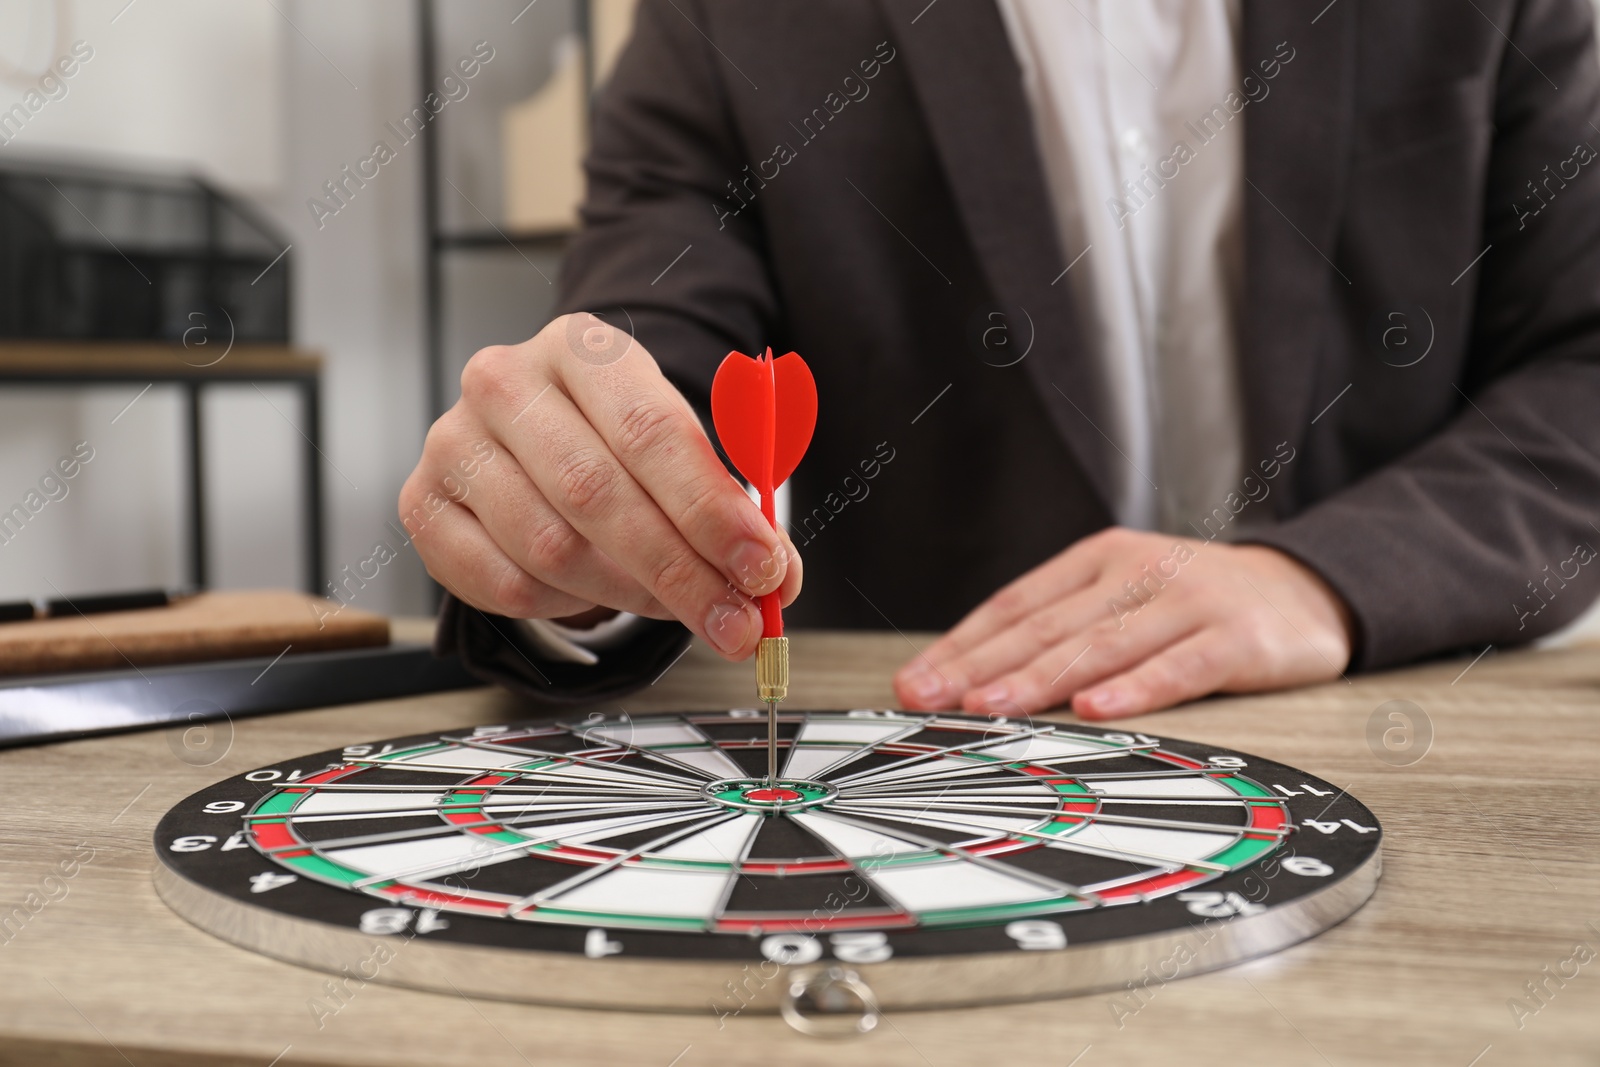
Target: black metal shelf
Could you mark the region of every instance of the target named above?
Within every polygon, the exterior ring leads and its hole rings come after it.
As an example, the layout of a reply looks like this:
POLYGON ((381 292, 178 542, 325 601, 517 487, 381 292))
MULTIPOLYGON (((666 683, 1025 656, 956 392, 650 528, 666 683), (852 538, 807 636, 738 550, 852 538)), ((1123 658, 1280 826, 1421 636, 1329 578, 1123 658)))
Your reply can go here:
MULTIPOLYGON (((423 168, 424 288, 428 422, 430 426, 446 409, 444 333, 445 284, 442 258, 447 254, 462 254, 505 246, 515 248, 558 248, 570 234, 564 231, 507 232, 492 228, 482 231, 447 232, 443 227, 440 197, 443 181, 437 131, 431 124, 422 138, 423 168)), ((418 76, 421 92, 428 93, 439 71, 436 53, 437 0, 416 0, 419 50, 418 76)), ((592 100, 594 84, 594 44, 589 0, 575 0, 576 31, 582 46, 584 83, 592 100)))

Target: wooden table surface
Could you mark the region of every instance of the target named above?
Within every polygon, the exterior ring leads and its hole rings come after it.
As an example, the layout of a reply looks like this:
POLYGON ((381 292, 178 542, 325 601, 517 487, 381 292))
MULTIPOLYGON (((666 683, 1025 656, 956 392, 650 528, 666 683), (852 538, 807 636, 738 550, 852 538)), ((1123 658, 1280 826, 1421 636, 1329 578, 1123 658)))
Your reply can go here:
MULTIPOLYGON (((0 920, 38 893, 22 927, 0 931, 0 1064, 180 1064, 397 1064, 792 1065, 1229 1065, 1401 1064, 1488 1067, 1600 1064, 1600 647, 1490 654, 1469 668, 1466 659, 1279 695, 1215 700, 1138 720, 1137 728, 1259 753, 1350 788, 1384 822, 1385 873, 1374 898, 1350 920, 1305 944, 1228 970, 1151 986, 1142 999, 1104 994, 1040 1003, 935 1012, 894 1012, 868 1037, 834 1042, 799 1036, 776 1017, 646 1014, 532 1007, 367 984, 319 1029, 310 1001, 323 995, 324 975, 237 949, 194 928, 164 907, 151 886, 153 826, 170 805, 211 782, 289 757, 355 742, 527 717, 514 698, 487 689, 241 720, 213 737, 228 753, 209 767, 194 766, 180 730, 148 732, 0 752, 0 920), (1421 759, 1383 747, 1381 730, 1397 725, 1378 707, 1396 698, 1414 702, 1433 739, 1421 759)), ((836 708, 892 706, 888 675, 922 636, 797 634, 791 707, 836 708)), ((656 685, 620 702, 628 712, 749 705, 750 667, 725 665, 697 646, 656 685)))

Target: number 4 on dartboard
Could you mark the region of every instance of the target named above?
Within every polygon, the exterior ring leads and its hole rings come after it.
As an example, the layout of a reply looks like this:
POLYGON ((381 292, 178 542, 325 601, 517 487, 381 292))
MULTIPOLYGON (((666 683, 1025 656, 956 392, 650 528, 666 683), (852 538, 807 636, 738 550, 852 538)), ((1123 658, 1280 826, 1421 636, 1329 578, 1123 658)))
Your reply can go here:
POLYGON ((251 893, 262 893, 288 885, 298 880, 297 875, 268 871, 250 876, 251 893))

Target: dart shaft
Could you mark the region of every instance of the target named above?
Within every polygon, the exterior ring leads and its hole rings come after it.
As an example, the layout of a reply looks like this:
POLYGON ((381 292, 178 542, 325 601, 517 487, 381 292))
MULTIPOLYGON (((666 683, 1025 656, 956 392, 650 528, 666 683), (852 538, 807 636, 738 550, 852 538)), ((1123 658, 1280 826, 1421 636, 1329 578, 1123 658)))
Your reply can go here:
POLYGON ((768 763, 767 784, 768 788, 775 788, 778 780, 777 767, 777 701, 768 701, 768 763))
POLYGON ((775 785, 777 778, 777 704, 786 697, 789 678, 788 641, 787 637, 763 637, 759 643, 756 655, 756 666, 758 698, 768 705, 768 785, 775 785))

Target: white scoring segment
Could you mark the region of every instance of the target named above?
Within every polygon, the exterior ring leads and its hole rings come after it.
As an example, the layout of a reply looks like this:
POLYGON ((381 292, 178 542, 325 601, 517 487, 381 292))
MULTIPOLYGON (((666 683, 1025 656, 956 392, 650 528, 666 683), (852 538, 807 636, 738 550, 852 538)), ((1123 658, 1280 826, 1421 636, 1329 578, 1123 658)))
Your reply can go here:
POLYGON ((658 858, 736 863, 743 857, 747 844, 766 816, 750 814, 722 823, 651 852, 650 855, 658 858))
POLYGON ((532 762, 539 757, 531 757, 526 753, 493 751, 488 749, 453 746, 440 750, 432 751, 413 756, 394 757, 377 760, 379 764, 399 765, 409 770, 432 771, 460 774, 460 767, 489 770, 507 768, 532 762))
POLYGON ((459 869, 478 864, 493 864, 516 858, 524 854, 520 849, 506 847, 503 843, 478 835, 462 834, 330 850, 325 853, 328 858, 371 875, 390 876, 410 871, 423 876, 436 869, 459 869))
POLYGON ((1121 754, 1121 747, 1052 735, 1036 735, 1005 744, 991 745, 980 750, 983 755, 1011 759, 1027 759, 1035 761, 1094 753, 1113 755, 1121 754))
POLYGON ((699 730, 686 723, 658 724, 638 724, 625 722, 606 726, 580 730, 580 735, 588 740, 601 739, 625 746, 631 746, 654 750, 663 746, 692 745, 698 747, 686 748, 670 748, 657 752, 659 756, 687 765, 703 772, 713 779, 735 778, 743 776, 742 768, 718 748, 699 730))
POLYGON ((546 904, 561 909, 648 917, 699 918, 709 921, 716 913, 731 874, 727 871, 701 871, 633 866, 624 866, 606 872, 559 894, 546 904))
POLYGON ((1000 905, 1054 898, 1057 894, 1038 884, 992 868, 961 860, 953 860, 946 863, 915 864, 902 867, 883 866, 866 870, 867 877, 886 895, 914 913, 922 913, 954 908, 1000 905))
POLYGON ((802 779, 814 777, 825 769, 858 757, 874 746, 896 736, 910 732, 922 724, 871 719, 840 719, 818 720, 807 719, 801 726, 782 773, 785 778, 802 779))
POLYGON ((1055 894, 1032 881, 962 859, 943 862, 897 865, 880 862, 885 857, 899 853, 926 851, 926 847, 856 824, 809 813, 797 813, 790 816, 841 854, 853 859, 863 875, 887 897, 914 913, 954 908, 1004 904, 1052 898, 1055 894))
POLYGON ((1204 859, 1227 847, 1235 841, 1237 835, 1230 833, 1212 833, 1104 823, 1091 823, 1065 839, 1063 847, 1074 845, 1091 846, 1153 859, 1186 861, 1204 859))
POLYGON ((708 809, 698 809, 690 812, 670 812, 662 814, 628 814, 555 824, 535 824, 527 826, 506 826, 508 830, 526 835, 531 839, 583 843, 598 843, 617 834, 648 830, 682 823, 692 818, 704 818, 708 809))
POLYGON ((674 789, 694 791, 700 785, 686 773, 682 775, 683 781, 679 783, 673 780, 669 772, 660 771, 651 773, 667 773, 668 777, 653 777, 631 773, 630 767, 614 767, 592 763, 574 763, 569 761, 536 768, 535 777, 541 781, 557 775, 572 781, 574 785, 647 793, 670 793, 674 789))
POLYGON ((1000 834, 1037 828, 1053 815, 1054 809, 1042 810, 1038 816, 1013 816, 989 815, 964 811, 942 814, 934 810, 922 810, 899 807, 872 807, 869 800, 859 804, 841 805, 841 809, 850 813, 880 819, 903 821, 910 825, 942 828, 968 833, 974 838, 991 836, 986 830, 1000 834))
POLYGON ((1212 778, 1197 774, 1193 777, 1179 777, 1091 780, 1082 783, 1096 793, 1109 796, 1132 795, 1183 797, 1228 797, 1237 798, 1239 794, 1212 778))
POLYGON ((888 855, 927 851, 925 846, 866 827, 821 817, 808 812, 790 812, 789 817, 829 845, 841 856, 866 861, 888 855))
MULTIPOLYGON (((891 783, 900 778, 936 778, 946 775, 969 777, 990 769, 989 765, 970 760, 942 757, 934 759, 923 759, 897 767, 889 767, 882 770, 865 773, 848 783, 851 789, 863 788, 884 783, 891 783)), ((997 770, 1000 765, 996 764, 992 767, 997 770)))
POLYGON ((426 815, 436 813, 441 794, 436 792, 401 793, 396 792, 319 791, 307 795, 292 809, 294 817, 326 815, 334 819, 349 813, 360 813, 364 816, 381 817, 426 815))

